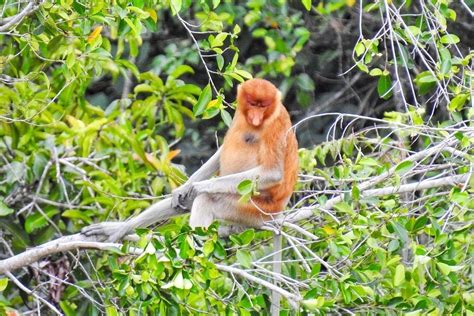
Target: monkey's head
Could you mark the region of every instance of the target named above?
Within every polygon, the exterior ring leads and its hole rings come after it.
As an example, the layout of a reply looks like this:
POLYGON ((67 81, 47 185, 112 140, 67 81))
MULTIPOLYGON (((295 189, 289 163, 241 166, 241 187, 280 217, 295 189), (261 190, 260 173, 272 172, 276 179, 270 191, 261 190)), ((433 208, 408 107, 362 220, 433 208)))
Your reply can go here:
POLYGON ((255 127, 260 127, 265 120, 267 118, 274 112, 281 100, 281 92, 270 82, 263 79, 251 79, 239 85, 237 93, 237 111, 241 112, 245 117, 248 124, 255 127))

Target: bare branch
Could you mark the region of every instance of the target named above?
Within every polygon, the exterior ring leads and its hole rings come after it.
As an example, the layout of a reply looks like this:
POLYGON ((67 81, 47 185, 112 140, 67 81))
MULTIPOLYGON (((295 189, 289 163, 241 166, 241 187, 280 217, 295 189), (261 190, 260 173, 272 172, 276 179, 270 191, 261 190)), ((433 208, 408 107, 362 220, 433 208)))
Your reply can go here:
POLYGON ((74 250, 82 248, 88 249, 107 250, 112 247, 119 248, 122 244, 114 243, 109 243, 97 242, 97 239, 93 237, 87 237, 81 234, 76 234, 67 236, 56 239, 39 246, 27 250, 12 257, 0 261, 0 274, 6 274, 6 273, 29 265, 41 259, 42 258, 56 253, 74 250))
POLYGON ((245 271, 234 267, 227 266, 220 264, 216 264, 216 269, 223 271, 243 277, 253 282, 261 285, 273 291, 277 292, 287 299, 287 300, 292 307, 296 309, 301 301, 303 299, 298 295, 296 295, 285 290, 265 280, 260 279, 245 271))
POLYGON ((436 179, 432 179, 426 180, 419 182, 411 183, 399 186, 393 186, 384 188, 368 190, 360 193, 363 197, 378 196, 411 192, 444 186, 455 186, 462 183, 466 182, 470 178, 471 174, 461 174, 463 175, 458 175, 436 179))
POLYGON ((34 0, 29 2, 27 6, 24 7, 22 11, 13 16, 5 18, 0 21, 0 32, 3 32, 8 30, 15 25, 19 23, 27 16, 31 14, 37 10, 40 6, 42 4, 43 0, 34 0))
MULTIPOLYGON (((396 187, 388 187, 379 189, 365 190, 366 191, 361 190, 361 196, 367 197, 370 196, 375 196, 404 193, 418 191, 436 187, 449 186, 453 186, 461 184, 465 182, 470 178, 471 174, 463 174, 461 175, 450 176, 437 179, 430 179, 419 182, 407 184, 396 187)), ((305 207, 300 209, 296 212, 283 219, 277 219, 276 222, 282 222, 286 221, 295 222, 311 217, 314 210, 319 208, 327 210, 332 208, 336 204, 343 200, 343 193, 329 200, 323 206, 305 207)))
POLYGON ((56 307, 42 297, 37 294, 33 291, 28 288, 19 281, 14 275, 7 271, 6 273, 5 271, 6 276, 10 279, 22 290, 28 294, 34 296, 34 297, 42 302, 52 310, 55 314, 59 315, 63 315, 56 307))

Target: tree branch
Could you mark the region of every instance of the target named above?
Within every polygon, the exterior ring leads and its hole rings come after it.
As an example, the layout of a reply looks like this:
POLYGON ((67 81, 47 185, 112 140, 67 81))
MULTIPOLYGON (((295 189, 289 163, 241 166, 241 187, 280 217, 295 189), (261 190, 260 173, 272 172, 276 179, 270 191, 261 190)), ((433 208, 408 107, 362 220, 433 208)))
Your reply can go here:
POLYGON ((19 23, 27 16, 31 14, 37 10, 40 6, 42 4, 43 0, 34 0, 29 2, 27 6, 24 7, 22 11, 13 16, 5 18, 0 21, 0 32, 3 32, 9 30, 9 28, 19 23))
POLYGON ((243 277, 253 282, 261 285, 273 291, 277 292, 287 299, 287 300, 292 307, 296 309, 299 303, 302 299, 299 295, 296 295, 285 290, 265 280, 258 278, 243 270, 236 268, 219 264, 215 264, 216 268, 219 270, 243 277))
POLYGON ((118 243, 108 243, 98 242, 95 237, 87 237, 81 234, 73 234, 75 235, 66 236, 56 239, 39 246, 29 249, 28 249, 21 253, 6 259, 0 261, 0 274, 6 274, 11 271, 27 266, 41 259, 42 258, 56 253, 74 250, 83 248, 88 249, 107 250, 113 247, 118 249, 122 245, 118 243))
POLYGON ((59 315, 63 315, 56 307, 42 297, 37 294, 33 291, 28 288, 17 279, 14 275, 9 272, 5 272, 6 276, 22 290, 26 293, 33 296, 42 302, 52 310, 55 314, 59 315))
MULTIPOLYGON (((420 181, 422 182, 411 183, 399 186, 395 186, 377 189, 365 190, 366 191, 361 190, 361 196, 366 197, 405 193, 419 191, 437 187, 458 185, 469 180, 469 179, 472 174, 463 174, 461 175, 457 175, 445 177, 437 179, 431 179, 420 181)), ((275 220, 276 222, 281 224, 287 221, 292 222, 297 222, 308 218, 312 216, 315 209, 320 208, 326 210, 332 209, 335 205, 343 200, 343 194, 342 194, 328 200, 327 200, 325 204, 321 206, 303 207, 293 214, 288 215, 284 218, 275 220)))

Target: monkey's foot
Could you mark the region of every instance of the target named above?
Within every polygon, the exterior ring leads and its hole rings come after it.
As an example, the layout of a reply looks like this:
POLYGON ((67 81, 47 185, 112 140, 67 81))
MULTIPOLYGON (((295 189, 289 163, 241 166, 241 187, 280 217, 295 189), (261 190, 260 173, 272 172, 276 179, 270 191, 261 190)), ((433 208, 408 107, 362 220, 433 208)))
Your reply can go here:
POLYGON ((182 210, 191 210, 193 202, 196 197, 197 194, 194 189, 193 184, 184 184, 184 185, 176 189, 172 192, 172 197, 171 206, 173 209, 182 210))
POLYGON ((226 224, 221 224, 218 229, 218 233, 219 237, 227 237, 233 234, 237 234, 242 232, 249 228, 245 226, 236 224, 230 224, 224 225, 226 224))
POLYGON ((130 230, 130 226, 125 222, 104 222, 102 223, 92 224, 92 225, 85 227, 81 230, 81 233, 86 236, 97 236, 98 238, 108 242, 115 242, 121 240, 124 236, 128 234, 130 230))

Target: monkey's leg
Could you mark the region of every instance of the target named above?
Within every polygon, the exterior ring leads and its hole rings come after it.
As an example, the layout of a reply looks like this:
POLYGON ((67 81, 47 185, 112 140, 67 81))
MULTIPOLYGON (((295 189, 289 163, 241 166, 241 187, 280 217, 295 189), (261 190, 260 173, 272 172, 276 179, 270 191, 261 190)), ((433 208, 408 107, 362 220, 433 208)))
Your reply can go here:
POLYGON ((237 209, 239 196, 232 194, 207 194, 203 193, 198 195, 195 199, 191 211, 190 221, 189 223, 191 227, 207 227, 211 225, 214 220, 219 220, 226 223, 219 228, 219 235, 224 237, 234 233, 239 233, 249 227, 258 226, 262 223, 261 219, 252 217, 246 217, 242 218, 242 214, 237 209))
POLYGON ((211 225, 214 220, 218 220, 234 222, 242 222, 239 219, 239 215, 236 208, 238 199, 237 195, 227 194, 208 194, 204 193, 198 195, 195 199, 192 206, 190 220, 190 227, 207 227, 211 225))
POLYGON ((194 201, 191 209, 191 213, 190 217, 189 224, 192 228, 200 227, 204 227, 206 228, 211 225, 214 219, 214 210, 217 206, 215 202, 206 194, 201 194, 196 197, 194 201))
POLYGON ((121 239, 126 235, 133 232, 135 228, 146 227, 158 221, 167 219, 171 217, 183 214, 185 211, 178 209, 171 208, 171 198, 168 198, 153 204, 146 210, 135 217, 123 222, 106 222, 94 224, 83 228, 81 232, 86 236, 97 235, 105 236, 106 241, 114 242, 121 239))
POLYGON ((280 182, 283 178, 283 169, 279 166, 272 169, 265 169, 262 165, 242 172, 218 177, 193 183, 193 188, 197 194, 207 193, 210 194, 236 194, 238 184, 244 180, 258 181, 258 189, 263 190, 271 187, 280 182))

